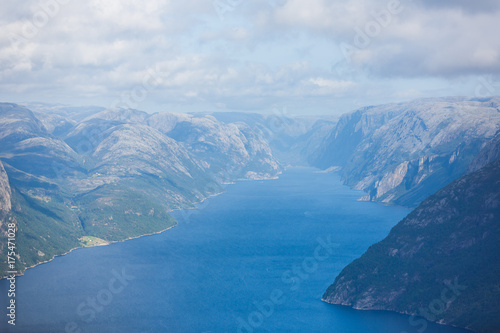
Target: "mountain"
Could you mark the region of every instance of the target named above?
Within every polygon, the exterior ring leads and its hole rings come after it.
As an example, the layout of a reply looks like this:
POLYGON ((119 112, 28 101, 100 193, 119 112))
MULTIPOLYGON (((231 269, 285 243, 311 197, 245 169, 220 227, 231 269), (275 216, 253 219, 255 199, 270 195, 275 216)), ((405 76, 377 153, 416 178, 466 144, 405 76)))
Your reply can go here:
POLYGON ((276 113, 269 115, 250 113, 228 112, 217 112, 212 114, 217 120, 227 123, 244 123, 261 136, 266 139, 275 156, 283 163, 290 165, 309 165, 310 156, 317 148, 333 128, 337 121, 337 117, 327 116, 299 116, 293 117, 286 114, 276 113))
POLYGON ((183 143, 215 178, 224 183, 229 182, 233 179, 263 179, 275 177, 282 168, 274 156, 268 143, 265 138, 255 132, 245 123, 227 123, 221 122, 211 115, 196 115, 159 113, 152 116, 148 119, 148 124, 177 141, 183 143))
MULTIPOLYGON (((38 106, 36 112, 16 104, 0 103, 0 238, 6 239, 6 220, 17 224, 18 270, 49 260, 74 248, 83 246, 96 238, 101 243, 126 239, 165 230, 177 223, 168 213, 175 209, 194 207, 195 203, 224 190, 221 184, 239 179, 264 179, 276 177, 282 169, 264 138, 243 123, 225 124, 210 116, 199 117, 168 113, 150 114, 136 110, 90 108, 82 110, 84 117, 74 109, 56 106, 38 106)), ((6 270, 6 261, 1 261, 0 267, 3 277, 6 270)), ((5 248, 1 248, 2 256, 6 258, 5 248)))
POLYGON ((323 300, 329 303, 344 305, 363 310, 387 310, 420 316, 410 318, 409 324, 419 331, 425 330, 427 320, 468 328, 480 332, 498 332, 500 325, 500 262, 497 257, 500 251, 500 160, 497 160, 476 171, 459 178, 424 201, 404 219, 395 226, 384 240, 372 246, 360 257, 343 270, 324 294, 323 300))
POLYGON ((468 172, 472 172, 478 170, 488 164, 500 158, 500 130, 493 139, 486 143, 479 153, 470 164, 468 168, 468 172))
POLYGON ((0 148, 3 151, 7 150, 10 146, 24 140, 39 136, 42 136, 47 134, 45 129, 42 124, 34 115, 30 110, 16 105, 17 104, 3 103, 0 106, 0 148))
POLYGON ((457 97, 426 99, 403 103, 366 107, 341 117, 330 135, 310 157, 310 163, 324 169, 334 166, 342 167, 341 174, 346 184, 367 193, 362 199, 411 206, 415 206, 431 194, 464 174, 467 170, 469 165, 486 143, 493 138, 500 128, 500 98, 470 99, 457 97))
POLYGON ((118 108, 114 109, 107 109, 97 113, 91 115, 81 121, 81 122, 85 122, 94 119, 102 120, 113 121, 124 123, 141 123, 145 121, 149 116, 149 114, 143 111, 132 109, 123 109, 118 108))
POLYGON ((23 106, 38 115, 55 115, 60 116, 70 121, 74 121, 79 122, 88 117, 99 112, 106 110, 107 109, 102 107, 96 106, 80 106, 76 107, 72 106, 58 104, 40 103, 25 103, 19 105, 23 106))

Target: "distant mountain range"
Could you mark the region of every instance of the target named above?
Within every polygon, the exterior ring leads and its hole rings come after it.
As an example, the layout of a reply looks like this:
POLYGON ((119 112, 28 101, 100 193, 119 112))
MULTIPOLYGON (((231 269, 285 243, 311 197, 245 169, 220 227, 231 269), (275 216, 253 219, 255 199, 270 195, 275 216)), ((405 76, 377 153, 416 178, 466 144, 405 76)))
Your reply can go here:
MULTIPOLYGON (((19 105, 0 102, 0 252, 6 259, 6 222, 17 223, 18 267, 20 271, 77 247, 116 241, 161 231, 177 223, 169 214, 170 210, 193 207, 196 202, 223 191, 223 184, 242 179, 255 180, 276 178, 287 165, 312 165, 330 171, 338 169, 347 185, 367 193, 360 199, 417 208, 394 228, 386 239, 370 248, 363 256, 345 268, 322 298, 326 301, 362 309, 381 309, 419 315, 427 318, 412 317, 409 324, 421 329, 428 319, 485 332, 495 332, 500 327, 499 262, 496 258, 500 252, 499 208, 500 204, 500 97, 477 99, 455 97, 417 100, 413 102, 366 107, 344 115, 339 119, 320 117, 295 117, 241 113, 207 113, 201 114, 149 113, 129 109, 79 108, 39 104, 19 105)), ((0 262, 0 271, 5 277, 6 263, 0 262)))
MULTIPOLYGON (((468 130, 459 130, 465 126, 458 123, 454 126, 465 142, 479 133, 489 133, 480 145, 478 154, 473 154, 474 150, 466 150, 469 155, 463 156, 464 150, 457 150, 463 155, 459 171, 465 174, 426 199, 412 212, 396 226, 384 240, 370 247, 366 253, 349 265, 339 274, 323 296, 324 301, 364 310, 389 310, 413 315, 409 320, 409 327, 422 333, 427 326, 427 321, 438 322, 471 329, 478 332, 498 332, 500 328, 500 262, 497 258, 500 254, 500 134, 497 127, 497 118, 494 113, 479 123, 480 117, 485 117, 480 107, 476 120, 469 119, 466 123, 474 126, 468 130), (493 138, 489 138, 490 133, 497 131, 493 138), (486 121, 493 125, 489 130, 486 121)), ((446 165, 453 165, 454 159, 447 163, 442 163, 430 169, 436 175, 446 175, 446 165)), ((480 105, 496 106, 496 102, 483 101, 480 105)), ((406 191, 417 193, 413 188, 409 187, 406 191)), ((455 134, 449 133, 445 137, 450 138, 455 134)), ((449 151, 458 151, 450 146, 449 151)), ((401 173, 404 180, 406 173, 401 173)), ((459 147, 466 146, 460 142, 459 147)))
POLYGON ((438 98, 417 100, 412 102, 366 107, 345 115, 340 118, 336 126, 319 148, 309 157, 311 164, 325 169, 332 166, 338 166, 342 168, 340 172, 346 184, 367 194, 361 199, 414 207, 427 197, 452 181, 465 174, 471 162, 483 147, 493 138, 500 128, 500 98, 471 99, 470 98, 438 98))
MULTIPOLYGON (((17 220, 18 267, 19 271, 85 244, 85 237, 97 237, 105 241, 115 241, 164 230, 176 223, 167 213, 174 209, 187 208, 209 196, 223 191, 222 184, 240 179, 266 179, 275 177, 284 169, 273 155, 265 138, 244 123, 224 123, 209 115, 193 115, 166 113, 150 114, 135 110, 106 110, 95 108, 77 110, 36 105, 37 113, 17 104, 1 103, 0 108, 0 197, 1 219, 0 232, 5 237, 6 220, 17 220)), ((5 272, 6 262, 1 262, 1 271, 5 272)), ((1 242, 3 254, 7 242, 1 242)))

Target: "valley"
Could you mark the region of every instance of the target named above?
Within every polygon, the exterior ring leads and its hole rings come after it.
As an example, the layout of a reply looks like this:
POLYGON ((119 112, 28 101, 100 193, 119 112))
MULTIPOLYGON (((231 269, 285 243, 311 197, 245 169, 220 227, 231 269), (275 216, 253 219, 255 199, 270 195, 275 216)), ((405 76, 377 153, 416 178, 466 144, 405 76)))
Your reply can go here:
MULTIPOLYGON (((339 174, 341 182, 357 191, 360 202, 373 201, 387 205, 417 208, 394 228, 386 239, 370 248, 362 257, 346 267, 324 294, 323 301, 359 309, 386 310, 421 316, 420 308, 430 302, 443 285, 458 278, 471 287, 441 316, 427 316, 425 321, 445 323, 487 332, 499 324, 492 321, 497 311, 493 296, 483 295, 486 290, 496 290, 497 265, 485 265, 496 261, 483 253, 497 253, 498 210, 497 161, 499 157, 500 99, 496 97, 483 99, 453 98, 418 99, 412 102, 365 107, 337 118, 274 116, 246 113, 149 113, 131 109, 75 108, 37 104, 23 106, 9 103, 0 103, 0 237, 6 240, 7 222, 17 226, 17 267, 19 272, 81 247, 92 247, 158 233, 178 225, 175 211, 196 208, 208 198, 225 192, 228 185, 245 179, 253 182, 277 180, 289 167, 314 165, 322 175, 339 174), (475 271, 478 275, 461 273, 464 265, 468 265, 465 271, 475 271), (455 265, 459 257, 462 266, 455 265)), ((324 281, 335 278, 335 271, 322 273, 324 281)), ((7 275, 7 261, 0 262, 2 277, 7 275)), ((1 255, 7 254, 6 242, 2 241, 1 255)))

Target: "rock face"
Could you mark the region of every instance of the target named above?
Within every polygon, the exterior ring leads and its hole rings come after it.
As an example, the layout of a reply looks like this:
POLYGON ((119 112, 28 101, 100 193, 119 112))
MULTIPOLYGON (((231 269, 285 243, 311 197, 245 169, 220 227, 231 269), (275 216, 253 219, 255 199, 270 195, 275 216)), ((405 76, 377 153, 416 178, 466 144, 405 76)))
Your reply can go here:
MULTIPOLYGON (((11 190, 8 177, 2 163, 0 161, 0 252, 2 255, 6 255, 8 242, 4 241, 7 239, 8 231, 8 224, 16 222, 12 218, 10 213, 12 208, 11 199, 11 190)), ((4 265, 0 265, 1 272, 3 271, 4 265)))
MULTIPOLYGON (((500 327, 500 290, 499 286, 500 262, 497 257, 500 251, 500 159, 474 172, 456 180, 424 201, 392 230, 384 240, 370 247, 364 255, 344 268, 322 297, 324 301, 366 310, 388 310, 421 316, 428 320, 469 328, 479 332, 497 332, 500 327)), ((425 329, 426 320, 411 317, 409 324, 417 330, 425 329)))
POLYGON ((407 103, 393 104, 364 108, 343 116, 320 148, 311 158, 311 163, 325 169, 332 166, 342 166, 341 174, 347 184, 368 194, 362 199, 411 206, 415 206, 428 196, 462 175, 467 171, 468 166, 485 144, 492 139, 500 128, 500 99, 496 97, 482 100, 458 98, 447 98, 419 100, 407 103))
POLYGON ((470 164, 468 168, 468 172, 472 172, 477 170, 494 161, 500 158, 500 132, 498 132, 494 138, 485 144, 479 153, 470 164))
POLYGON ((244 123, 224 123, 209 115, 196 116, 192 115, 177 115, 162 113, 154 116, 147 122, 153 127, 179 142, 183 143, 186 147, 197 159, 208 172, 221 182, 228 182, 232 179, 263 179, 275 177, 280 172, 281 168, 278 162, 274 157, 267 141, 261 136, 244 123))
MULTIPOLYGON (((18 271, 82 245, 79 239, 84 236, 96 236, 110 242, 163 230, 175 224, 168 212, 174 209, 187 208, 209 196, 224 191, 220 183, 243 179, 264 179, 276 177, 282 170, 264 137, 244 123, 223 123, 208 115, 199 116, 163 113, 153 115, 137 110, 86 108, 82 110, 55 106, 36 105, 37 113, 16 104, 0 103, 0 204, 2 221, 7 218, 17 220, 20 261, 18 271)), ((4 271, 5 262, 0 262, 0 268, 4 271)), ((0 237, 4 237, 1 225, 0 237)))
POLYGON ((4 168, 2 163, 0 161, 0 211, 4 213, 6 213, 10 212, 11 208, 11 191, 7 174, 4 168))
POLYGON ((309 161, 319 146, 329 134, 336 124, 337 118, 333 117, 293 117, 276 112, 275 114, 267 115, 248 113, 229 112, 227 113, 214 113, 213 116, 218 120, 228 124, 233 123, 244 123, 268 142, 275 156, 283 163, 296 166, 298 165, 309 166, 309 161))

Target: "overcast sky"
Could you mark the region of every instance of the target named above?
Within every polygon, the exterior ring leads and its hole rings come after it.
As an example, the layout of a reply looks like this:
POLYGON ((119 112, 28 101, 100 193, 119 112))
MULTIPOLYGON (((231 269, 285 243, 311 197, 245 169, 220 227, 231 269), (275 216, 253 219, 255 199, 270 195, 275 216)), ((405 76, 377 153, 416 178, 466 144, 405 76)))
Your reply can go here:
POLYGON ((440 0, 356 0, 350 1, 318 0, 150 0, 143 2, 128 0, 0 0, 0 100, 6 102, 26 102, 35 101, 76 105, 123 106, 154 112, 228 111, 285 112, 291 114, 339 114, 365 105, 408 100, 421 97, 466 95, 475 96, 500 95, 500 1, 440 0))

